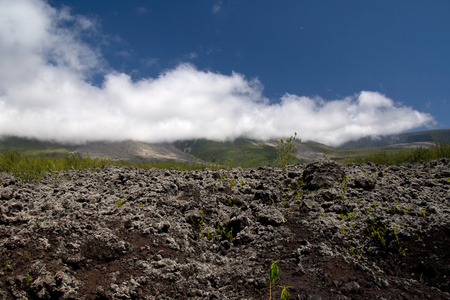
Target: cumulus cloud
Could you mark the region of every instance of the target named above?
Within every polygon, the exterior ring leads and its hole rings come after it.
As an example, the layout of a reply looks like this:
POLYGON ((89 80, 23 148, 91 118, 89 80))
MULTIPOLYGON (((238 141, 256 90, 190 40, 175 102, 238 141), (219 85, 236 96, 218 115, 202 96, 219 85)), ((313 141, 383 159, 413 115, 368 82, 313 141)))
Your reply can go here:
POLYGON ((399 104, 377 92, 363 91, 347 98, 328 101, 321 99, 285 94, 276 105, 263 96, 263 86, 257 79, 250 80, 238 72, 228 75, 196 69, 192 64, 181 64, 174 69, 168 70, 156 77, 133 81, 129 75, 113 71, 105 71, 100 53, 80 39, 81 32, 94 25, 87 18, 73 16, 66 10, 56 10, 44 2, 36 0, 0 0, 0 135, 13 135, 73 143, 100 140, 116 141, 129 139, 150 142, 162 142, 198 138, 222 140, 243 136, 259 139, 269 139, 292 135, 295 131, 304 140, 312 140, 334 145, 365 136, 397 133, 434 122, 430 115, 399 104), (94 71, 103 71, 104 81, 101 86, 92 85, 88 79, 94 71))

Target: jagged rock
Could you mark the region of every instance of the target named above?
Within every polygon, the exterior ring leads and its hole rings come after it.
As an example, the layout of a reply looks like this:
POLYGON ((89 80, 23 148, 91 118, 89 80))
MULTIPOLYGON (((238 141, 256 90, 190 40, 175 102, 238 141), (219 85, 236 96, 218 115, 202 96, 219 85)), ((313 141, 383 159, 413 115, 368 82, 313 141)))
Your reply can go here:
POLYGON ((307 189, 314 190, 321 188, 331 187, 344 179, 346 175, 344 171, 341 166, 336 163, 332 161, 320 161, 307 165, 303 173, 302 177, 307 189))
POLYGON ((261 224, 265 225, 269 225, 278 226, 284 223, 284 218, 282 214, 279 210, 269 208, 263 210, 259 212, 258 216, 258 220, 261 224))
POLYGON ((14 188, 10 186, 5 186, 1 191, 0 195, 0 199, 4 200, 8 200, 12 198, 14 193, 14 188))
POLYGON ((373 190, 375 187, 377 182, 376 178, 372 178, 368 176, 363 176, 355 179, 354 183, 354 187, 357 188, 361 188, 365 190, 373 190))
POLYGON ((51 174, 36 182, 24 182, 9 174, 0 172, 0 299, 268 299, 268 270, 273 260, 277 260, 280 271, 273 293, 277 299, 281 290, 277 285, 288 286, 292 299, 378 299, 399 295, 404 298, 421 299, 427 298, 448 299, 450 292, 448 258, 450 252, 449 159, 395 166, 380 166, 372 164, 342 166, 330 161, 288 166, 286 172, 273 168, 186 171, 114 167, 92 170, 73 170, 51 174))

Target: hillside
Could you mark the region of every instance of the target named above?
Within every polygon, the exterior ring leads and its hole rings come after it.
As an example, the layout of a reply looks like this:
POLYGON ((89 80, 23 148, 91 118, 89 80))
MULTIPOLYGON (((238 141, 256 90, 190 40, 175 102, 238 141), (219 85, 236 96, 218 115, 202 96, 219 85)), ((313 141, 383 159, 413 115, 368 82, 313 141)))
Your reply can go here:
POLYGON ((77 147, 74 152, 84 155, 88 154, 92 157, 109 157, 120 160, 128 160, 134 162, 152 161, 173 160, 184 162, 192 162, 196 158, 187 153, 182 152, 171 143, 152 144, 133 141, 124 141, 122 142, 93 142, 77 147))
POLYGON ((265 142, 252 140, 243 138, 239 138, 232 141, 219 142, 201 139, 202 140, 196 140, 175 142, 174 145, 181 150, 201 159, 223 165, 247 166, 248 167, 254 166, 269 165, 273 164, 276 159, 276 149, 273 144, 265 142))
POLYGON ((433 143, 438 142, 443 143, 450 144, 450 129, 441 129, 439 130, 434 130, 414 132, 392 135, 381 136, 376 138, 370 137, 362 138, 358 140, 354 141, 348 142, 340 146, 339 148, 380 147, 391 146, 397 144, 411 144, 424 142, 433 143))
MULTIPOLYGON (((206 162, 230 166, 253 167, 276 164, 276 140, 268 141, 260 141, 243 138, 239 138, 232 141, 217 142, 203 139, 154 144, 133 141, 113 142, 92 142, 81 145, 66 145, 50 142, 44 142, 32 139, 13 137, 4 137, 0 142, 0 148, 13 150, 23 154, 35 156, 39 155, 56 156, 66 155, 70 153, 76 153, 93 157, 107 157, 135 162, 142 162, 172 160, 184 162, 206 162)), ((311 141, 303 141, 296 145, 296 159, 289 163, 298 163, 311 162, 326 158, 332 159, 336 161, 342 161, 379 152, 394 152, 400 149, 433 146, 437 142, 450 143, 450 129, 408 133, 397 135, 385 136, 377 138, 364 138, 357 141, 347 143, 340 147, 334 148, 311 141)))

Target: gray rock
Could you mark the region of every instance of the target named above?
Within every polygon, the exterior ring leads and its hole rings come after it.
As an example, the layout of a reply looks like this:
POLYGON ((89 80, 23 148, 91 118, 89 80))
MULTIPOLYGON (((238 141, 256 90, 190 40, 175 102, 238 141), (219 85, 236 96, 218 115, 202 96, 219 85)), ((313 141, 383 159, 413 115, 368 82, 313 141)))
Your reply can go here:
MULTIPOLYGON (((266 299, 268 294, 268 271, 273 259, 278 261, 280 271, 276 285, 292 286, 289 290, 293 299, 358 299, 374 299, 403 293, 406 298, 419 299, 427 296, 438 299, 446 299, 450 290, 448 260, 450 240, 449 195, 448 188, 449 160, 441 160, 428 163, 416 163, 405 166, 378 166, 373 164, 341 166, 328 161, 311 164, 287 166, 286 174, 279 168, 265 167, 254 169, 205 170, 192 172, 153 169, 146 170, 124 167, 111 167, 95 170, 72 170, 49 175, 37 182, 23 182, 8 174, 0 173, 0 298, 13 299, 175 299, 179 298, 204 299, 266 299), (27 288, 27 273, 31 281, 27 288)), ((280 289, 276 286, 273 292, 279 295, 280 289)))
POLYGON ((302 178, 305 184, 307 189, 314 190, 321 188, 331 187, 344 179, 346 175, 344 171, 341 166, 336 163, 332 161, 320 161, 318 162, 312 163, 306 166, 305 170, 303 172, 302 178))

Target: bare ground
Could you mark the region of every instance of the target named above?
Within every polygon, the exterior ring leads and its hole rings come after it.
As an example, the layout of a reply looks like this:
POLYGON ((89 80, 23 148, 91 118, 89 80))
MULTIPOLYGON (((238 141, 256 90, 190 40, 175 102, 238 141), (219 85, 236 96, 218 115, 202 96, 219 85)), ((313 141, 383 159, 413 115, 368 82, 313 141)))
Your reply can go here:
POLYGON ((274 299, 280 299, 281 286, 287 286, 292 299, 450 299, 450 217, 450 171, 448 158, 437 161, 398 166, 358 165, 341 166, 329 161, 289 166, 286 173, 278 168, 211 170, 184 172, 173 170, 144 170, 122 167, 64 172, 52 174, 38 182, 23 182, 8 174, 0 173, 0 299, 269 299, 268 270, 273 260, 277 260, 280 272, 273 290, 274 299))

